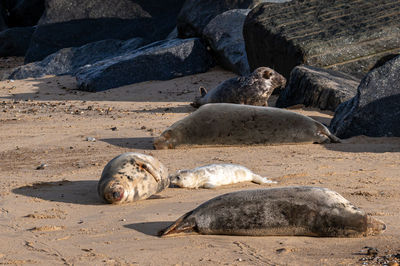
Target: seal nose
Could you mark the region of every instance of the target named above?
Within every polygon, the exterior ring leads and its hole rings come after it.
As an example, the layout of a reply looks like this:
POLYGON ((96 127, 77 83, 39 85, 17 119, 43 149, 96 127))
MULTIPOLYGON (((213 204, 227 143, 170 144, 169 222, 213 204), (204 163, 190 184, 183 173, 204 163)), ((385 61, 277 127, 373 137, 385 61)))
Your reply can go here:
POLYGON ((115 191, 117 192, 113 192, 113 194, 112 194, 114 199, 118 199, 122 196, 120 194, 122 193, 115 191))

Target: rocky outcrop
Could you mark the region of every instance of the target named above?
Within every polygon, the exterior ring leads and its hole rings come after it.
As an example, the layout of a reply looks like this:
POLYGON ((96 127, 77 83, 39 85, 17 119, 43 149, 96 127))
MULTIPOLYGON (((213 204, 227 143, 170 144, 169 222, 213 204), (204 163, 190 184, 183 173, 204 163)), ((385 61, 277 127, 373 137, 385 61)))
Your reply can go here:
POLYGON ((244 22, 247 15, 250 11, 249 9, 233 9, 225 12, 217 16, 208 23, 203 32, 203 38, 206 39, 215 54, 220 65, 242 76, 250 74, 250 71, 247 59, 242 31, 244 22))
POLYGON ((0 32, 0 57, 11 56, 24 56, 29 46, 32 35, 34 31, 34 27, 18 27, 14 28, 10 28, 0 32))
POLYGON ((398 0, 379 0, 375 1, 363 0, 358 1, 348 0, 333 1, 329 0, 294 0, 290 2, 280 4, 264 3, 259 5, 250 12, 246 19, 244 27, 244 36, 248 58, 251 69, 263 66, 270 66, 287 77, 295 66, 303 64, 340 71, 351 74, 360 78, 372 68, 378 60, 388 54, 400 52, 400 5, 398 0))
POLYGON ((141 38, 133 38, 133 39, 125 41, 110 39, 87 44, 81 47, 64 48, 55 53, 48 56, 44 59, 42 61, 30 63, 16 68, 10 76, 9 79, 23 79, 31 77, 36 78, 48 75, 74 74, 83 66, 93 64, 99 61, 127 53, 132 52, 138 48, 146 44, 145 40, 141 38))
POLYGON ((319 108, 323 110, 328 110, 335 111, 338 105, 354 97, 357 91, 360 80, 350 75, 341 72, 302 65, 294 68, 290 75, 289 81, 285 89, 280 94, 276 104, 277 107, 283 108, 298 104, 303 104, 306 106, 319 108))
POLYGON ((373 137, 392 136, 400 137, 400 56, 398 56, 383 65, 369 72, 361 82, 359 86, 355 97, 339 106, 331 123, 330 128, 332 132, 341 138, 347 138, 359 135, 364 135, 373 137))
POLYGON ((39 22, 39 26, 33 35, 31 44, 27 53, 25 61, 27 63, 41 60, 48 55, 66 47, 78 47, 88 43, 106 39, 114 39, 125 40, 137 37, 141 37, 153 41, 164 39, 175 27, 178 13, 183 3, 183 0, 166 0, 162 1, 154 0, 111 0, 107 1, 97 0, 48 0, 46 3, 46 9, 42 17, 39 22))
POLYGON ((246 9, 254 7, 263 0, 186 0, 179 14, 177 24, 179 36, 184 38, 191 37, 200 37, 203 31, 206 26, 213 18, 222 13, 231 9, 246 9))
POLYGON ((140 82, 151 80, 166 80, 178 77, 207 71, 213 64, 211 57, 202 43, 195 37, 190 39, 176 39, 156 42, 143 47, 132 53, 100 61, 90 66, 82 68, 76 75, 78 85, 80 90, 91 91, 100 91, 125 85, 140 82))

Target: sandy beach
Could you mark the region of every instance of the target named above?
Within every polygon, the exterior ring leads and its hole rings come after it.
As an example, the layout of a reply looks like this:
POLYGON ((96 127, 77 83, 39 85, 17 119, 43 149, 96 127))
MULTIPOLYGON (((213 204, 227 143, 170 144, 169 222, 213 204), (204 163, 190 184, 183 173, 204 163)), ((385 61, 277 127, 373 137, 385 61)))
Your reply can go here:
MULTIPOLYGON (((68 76, 47 76, 42 78, 0 82, 0 264, 35 265, 291 265, 359 265, 365 262, 372 264, 382 262, 385 256, 400 254, 400 138, 372 138, 361 136, 345 140, 339 144, 317 144, 199 148, 168 150, 154 150, 151 141, 173 123, 195 110, 188 104, 199 94, 198 87, 212 88, 235 74, 215 67, 210 72, 164 81, 150 81, 95 93, 77 91, 75 78, 68 76), (387 229, 383 234, 364 238, 270 237, 262 237, 194 235, 179 237, 159 238, 156 233, 188 211, 214 196, 237 190, 285 186, 306 185, 324 187, 337 191, 355 205, 386 223, 387 229), (103 168, 110 159, 129 150, 154 156, 166 165, 171 173, 181 169, 191 168, 211 163, 236 163, 246 166, 256 173, 279 183, 259 185, 248 182, 211 189, 191 189, 169 188, 147 200, 123 205, 104 204, 97 195, 96 186, 103 168), (372 262, 364 247, 378 248, 378 257, 372 262)), ((309 116, 328 125, 333 113, 298 106, 292 110, 309 116)), ((272 106, 277 97, 271 97, 272 106)))

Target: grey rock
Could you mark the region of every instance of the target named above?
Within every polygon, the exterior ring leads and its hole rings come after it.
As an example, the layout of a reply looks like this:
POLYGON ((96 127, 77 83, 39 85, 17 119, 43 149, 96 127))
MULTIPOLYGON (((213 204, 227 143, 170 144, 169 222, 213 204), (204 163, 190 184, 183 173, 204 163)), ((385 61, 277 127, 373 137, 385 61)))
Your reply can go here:
POLYGON ((179 34, 179 37, 187 38, 188 37, 200 37, 204 29, 211 20, 218 15, 222 13, 231 9, 246 9, 251 8, 263 1, 259 0, 186 0, 179 14, 177 22, 177 26, 179 34))
POLYGON ((284 90, 280 94, 276 104, 277 107, 283 108, 298 104, 303 104, 307 106, 320 108, 322 110, 328 110, 335 111, 338 105, 354 97, 357 91, 360 80, 350 75, 341 72, 302 65, 296 67, 292 70, 288 84, 284 90))
POLYGON ((211 48, 215 53, 220 64, 224 67, 240 75, 247 75, 251 72, 248 63, 242 31, 244 22, 248 13, 250 12, 250 9, 233 9, 225 12, 217 16, 208 23, 203 32, 203 38, 207 40, 211 48))
POLYGON ((400 2, 396 0, 379 0, 375 1, 365 0, 356 1, 350 0, 333 1, 329 0, 312 1, 294 0, 293 1, 279 4, 269 3, 260 4, 249 13, 246 19, 243 31, 250 68, 254 69, 260 66, 269 66, 288 78, 292 69, 296 66, 302 64, 345 72, 361 78, 373 67, 378 60, 388 54, 400 52, 400 2))
POLYGON ((358 87, 356 96, 350 100, 341 104, 337 109, 334 117, 331 122, 330 128, 338 137, 345 138, 360 135, 364 135, 373 137, 392 136, 400 137, 400 56, 398 56, 383 65, 369 72, 363 79, 358 87))
POLYGON ((19 67, 15 69, 9 78, 16 79, 24 79, 30 77, 37 78, 46 75, 50 75, 75 74, 82 66, 93 64, 98 61, 124 54, 133 51, 147 43, 143 38, 135 38, 125 41, 110 39, 87 44, 81 47, 64 48, 48 56, 44 59, 42 61, 30 63, 19 67))
POLYGON ((0 57, 11 56, 24 56, 29 46, 32 35, 35 29, 34 27, 17 27, 13 28, 10 28, 0 32, 0 57))
POLYGON ((171 32, 176 25, 176 19, 184 0, 166 0, 162 1, 154 0, 111 0, 107 1, 99 0, 47 0, 45 11, 33 36, 31 44, 25 58, 25 63, 41 60, 47 56, 63 48, 72 47, 78 47, 88 43, 106 39, 114 39, 125 40, 137 37, 141 37, 153 41, 162 40, 171 32))
POLYGON ((200 40, 196 38, 189 39, 178 39, 159 41, 140 48, 134 52, 100 61, 88 67, 84 67, 75 75, 78 82, 79 89, 87 91, 100 91, 125 85, 151 80, 166 80, 178 77, 197 73, 206 72, 213 64, 213 60, 200 40))

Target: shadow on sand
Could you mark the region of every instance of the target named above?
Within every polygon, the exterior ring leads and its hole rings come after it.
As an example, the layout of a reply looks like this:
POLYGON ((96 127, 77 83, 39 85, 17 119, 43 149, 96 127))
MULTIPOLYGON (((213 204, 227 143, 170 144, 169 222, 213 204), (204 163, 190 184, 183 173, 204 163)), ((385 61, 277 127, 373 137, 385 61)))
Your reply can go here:
POLYGON ((152 236, 159 236, 159 232, 172 224, 174 221, 161 221, 157 222, 147 222, 130 224, 124 225, 124 227, 135 230, 144 234, 152 236))
POLYGON ((115 138, 101 139, 99 140, 109 144, 112 145, 125 148, 134 149, 148 150, 152 150, 154 149, 153 144, 153 138, 151 137, 145 137, 141 138, 115 138))
POLYGON ((23 186, 12 190, 13 193, 30 197, 39 198, 44 200, 51 201, 69 203, 84 205, 100 205, 104 204, 97 194, 97 185, 98 181, 93 180, 85 181, 75 181, 61 180, 63 181, 49 182, 41 182, 30 185, 23 186))

